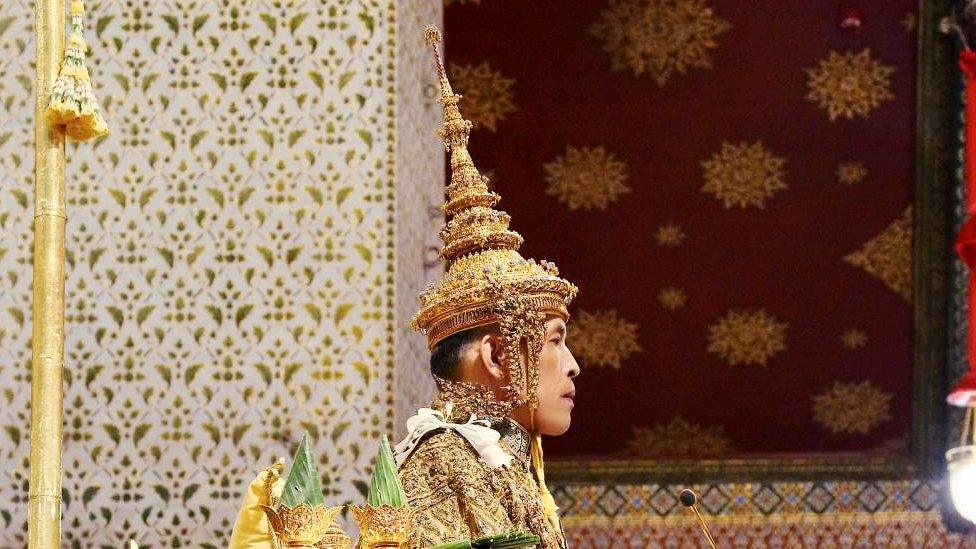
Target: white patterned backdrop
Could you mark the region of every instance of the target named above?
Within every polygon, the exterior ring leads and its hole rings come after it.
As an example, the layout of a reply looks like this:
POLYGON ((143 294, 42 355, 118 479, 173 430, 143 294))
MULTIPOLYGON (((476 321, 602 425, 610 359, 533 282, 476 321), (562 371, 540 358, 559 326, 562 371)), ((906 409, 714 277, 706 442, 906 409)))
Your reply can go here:
MULTIPOLYGON (((225 547, 243 488, 260 467, 291 451, 304 429, 314 436, 326 492, 332 502, 359 501, 370 469, 376 437, 393 429, 395 409, 407 409, 427 395, 421 386, 400 403, 394 401, 394 358, 419 356, 422 343, 404 333, 408 304, 426 274, 422 262, 396 264, 397 220, 427 217, 426 198, 397 206, 410 189, 439 189, 439 162, 428 179, 398 169, 397 114, 421 108, 412 128, 423 128, 435 113, 420 88, 398 85, 397 52, 424 46, 397 34, 406 12, 439 17, 438 3, 365 0, 89 0, 88 7, 89 62, 112 134, 96 143, 69 147, 67 247, 63 546, 68 547, 119 547, 131 537, 145 547, 225 547)), ((5 0, 0 9, 0 372, 0 547, 26 546, 31 291, 33 2, 5 0)), ((424 237, 401 236, 417 257, 421 257, 424 237)))

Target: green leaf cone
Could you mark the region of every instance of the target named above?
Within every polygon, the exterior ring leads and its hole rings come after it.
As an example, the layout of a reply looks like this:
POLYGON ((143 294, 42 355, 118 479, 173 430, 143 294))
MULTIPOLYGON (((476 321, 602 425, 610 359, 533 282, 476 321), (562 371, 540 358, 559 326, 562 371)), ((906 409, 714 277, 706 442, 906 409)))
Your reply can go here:
POLYGON ((303 436, 293 460, 293 464, 286 480, 280 502, 284 506, 292 508, 302 503, 312 506, 324 505, 324 497, 316 467, 315 459, 311 450, 307 431, 303 436))
POLYGON ((406 505, 406 497, 398 475, 397 469, 387 437, 383 435, 381 439, 375 463, 367 499, 368 504, 375 508, 383 505, 387 505, 397 508, 406 505))

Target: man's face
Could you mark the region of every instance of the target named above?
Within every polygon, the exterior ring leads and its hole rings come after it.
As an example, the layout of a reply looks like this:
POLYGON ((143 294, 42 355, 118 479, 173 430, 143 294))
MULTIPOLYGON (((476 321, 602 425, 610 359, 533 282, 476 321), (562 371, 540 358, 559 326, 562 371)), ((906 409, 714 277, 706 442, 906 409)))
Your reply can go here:
POLYGON ((578 364, 567 346, 567 327, 563 319, 555 317, 547 320, 546 327, 545 342, 539 357, 538 407, 535 411, 534 424, 539 433, 550 436, 556 436, 564 434, 569 429, 576 391, 573 380, 580 372, 578 364))

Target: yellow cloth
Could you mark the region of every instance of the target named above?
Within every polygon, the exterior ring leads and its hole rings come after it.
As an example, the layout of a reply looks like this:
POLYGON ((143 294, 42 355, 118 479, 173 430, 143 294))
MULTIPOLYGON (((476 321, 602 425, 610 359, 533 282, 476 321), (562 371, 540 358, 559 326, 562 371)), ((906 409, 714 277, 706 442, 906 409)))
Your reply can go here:
MULTIPOLYGON (((277 545, 274 539, 265 513, 261 505, 269 505, 269 496, 266 484, 272 467, 261 472, 250 484, 246 492, 240 509, 235 521, 228 549, 276 549, 277 545)), ((284 485, 284 479, 279 477, 271 489, 275 497, 280 496, 284 485)))
POLYGON ((531 464, 539 486, 540 500, 543 512, 551 522, 555 531, 565 545, 565 538, 561 526, 558 513, 559 509, 555 502, 553 497, 547 486, 545 477, 541 436, 537 433, 533 435, 531 446, 531 464))

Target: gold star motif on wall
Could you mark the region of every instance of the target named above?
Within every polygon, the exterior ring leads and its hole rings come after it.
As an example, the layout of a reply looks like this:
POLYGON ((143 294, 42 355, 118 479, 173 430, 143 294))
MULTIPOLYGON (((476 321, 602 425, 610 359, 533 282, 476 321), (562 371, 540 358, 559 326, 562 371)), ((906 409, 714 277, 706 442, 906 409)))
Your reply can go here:
POLYGON ((701 163, 704 173, 704 184, 700 190, 705 193, 711 194, 723 202, 725 208, 739 207, 743 208, 753 206, 762 209, 766 199, 771 197, 779 190, 786 189, 784 164, 786 159, 775 157, 760 141, 751 144, 744 142, 737 144, 724 142, 720 151, 701 163))
POLYGON ((621 368, 625 360, 642 349, 637 340, 637 325, 619 316, 615 310, 592 312, 580 310, 573 323, 570 347, 580 359, 583 367, 608 367, 616 370, 621 368))
POLYGON ((632 191, 627 184, 626 164, 602 147, 578 147, 568 146, 565 155, 544 165, 547 184, 545 194, 555 196, 571 210, 590 209, 605 210, 622 195, 632 191))
POLYGON ((911 34, 914 33, 917 27, 917 15, 913 12, 908 12, 901 21, 901 24, 907 34, 911 34))
POLYGON ((846 349, 853 350, 863 348, 867 342, 867 335, 863 330, 856 328, 852 328, 843 332, 840 338, 842 344, 846 349))
POLYGON ((750 364, 766 366, 773 356, 786 349, 786 336, 788 324, 779 321, 762 310, 741 312, 731 311, 709 327, 707 351, 717 355, 729 365, 750 364))
POLYGON ((850 186, 863 182, 868 175, 868 171, 865 167, 863 162, 859 161, 847 161, 839 164, 834 172, 839 183, 850 186))
POLYGON ((729 454, 734 450, 731 441, 726 437, 722 426, 713 426, 707 427, 691 422, 679 416, 674 418, 668 423, 657 423, 650 427, 635 427, 627 444, 626 453, 629 459, 685 459, 714 457, 729 454))
POLYGON ((867 242, 858 250, 846 256, 844 261, 878 278, 890 289, 907 301, 911 301, 913 292, 912 259, 913 219, 912 208, 909 207, 894 221, 880 233, 867 242))
POLYGON ((677 247, 685 240, 686 235, 678 225, 670 224, 660 225, 655 233, 655 239, 658 245, 662 247, 677 247))
POLYGON ((883 392, 869 381, 858 383, 835 382, 833 386, 812 397, 814 420, 834 434, 866 434, 879 423, 890 418, 890 402, 893 396, 891 393, 883 392))
POLYGON ((453 87, 462 97, 460 106, 465 115, 472 123, 474 128, 485 128, 493 132, 497 130, 497 125, 516 109, 513 97, 512 87, 515 83, 515 79, 505 77, 498 71, 492 69, 486 61, 478 65, 449 65, 448 70, 453 87))
POLYGON ((707 69, 712 67, 711 51, 717 47, 717 37, 732 27, 728 22, 716 16, 705 0, 611 0, 597 21, 590 26, 589 33, 603 42, 603 50, 611 55, 611 70, 632 70, 635 76, 649 74, 659 86, 664 86, 674 73, 684 74, 691 68, 707 69))
POLYGON ((890 76, 895 72, 895 67, 882 64, 872 57, 870 49, 865 49, 858 53, 830 51, 827 59, 821 61, 817 68, 807 69, 809 91, 806 98, 826 111, 831 122, 841 118, 852 119, 856 116, 867 117, 884 101, 893 99, 894 95, 890 89, 890 76))
POLYGON ((664 309, 671 311, 675 311, 685 306, 688 299, 687 293, 683 289, 676 287, 670 286, 661 289, 658 295, 658 299, 664 309))

